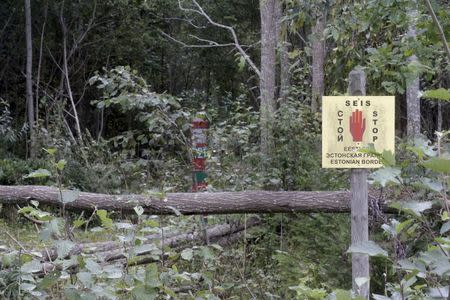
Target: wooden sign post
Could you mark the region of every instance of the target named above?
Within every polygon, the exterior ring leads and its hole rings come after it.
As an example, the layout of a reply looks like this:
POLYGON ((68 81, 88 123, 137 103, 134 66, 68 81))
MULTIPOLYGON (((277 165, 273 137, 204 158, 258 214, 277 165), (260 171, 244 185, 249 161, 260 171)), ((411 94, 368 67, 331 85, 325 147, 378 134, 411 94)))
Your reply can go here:
MULTIPOLYGON (((363 148, 367 148, 371 144, 378 153, 388 149, 394 153, 394 134, 395 100, 393 96, 366 96, 366 81, 364 71, 360 70, 352 70, 349 75, 349 83, 348 92, 349 96, 323 97, 322 122, 322 168, 351 168, 351 191, 352 195, 351 204, 351 240, 352 246, 358 246, 368 242, 368 199, 367 168, 374 168, 381 167, 382 163, 375 155, 358 151, 363 148)), ((353 291, 364 298, 369 300, 370 288, 369 259, 367 254, 359 253, 352 253, 352 281, 353 291)))
MULTIPOLYGON (((351 244, 355 245, 359 243, 368 241, 368 196, 367 173, 367 169, 353 169, 351 173, 351 178, 350 180, 352 196, 351 205, 351 244)), ((352 253, 352 285, 353 291, 366 299, 369 299, 370 291, 370 287, 369 258, 367 254, 352 253), (357 282, 358 278, 367 278, 366 282, 358 286, 357 282)), ((351 95, 366 95, 366 82, 365 73, 361 70, 352 70, 349 75, 349 84, 348 93, 351 95)), ((356 122, 352 119, 349 126, 356 122)))

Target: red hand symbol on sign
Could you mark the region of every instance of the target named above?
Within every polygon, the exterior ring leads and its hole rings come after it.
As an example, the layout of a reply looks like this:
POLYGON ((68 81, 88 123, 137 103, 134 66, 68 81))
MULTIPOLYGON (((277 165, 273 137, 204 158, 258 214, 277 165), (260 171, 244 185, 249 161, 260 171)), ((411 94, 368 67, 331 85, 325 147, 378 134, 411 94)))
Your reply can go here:
POLYGON ((366 128, 366 119, 364 118, 363 120, 362 115, 363 112, 357 109, 356 111, 352 112, 352 116, 351 114, 349 121, 350 125, 350 131, 354 142, 361 142, 362 140, 363 135, 366 128))

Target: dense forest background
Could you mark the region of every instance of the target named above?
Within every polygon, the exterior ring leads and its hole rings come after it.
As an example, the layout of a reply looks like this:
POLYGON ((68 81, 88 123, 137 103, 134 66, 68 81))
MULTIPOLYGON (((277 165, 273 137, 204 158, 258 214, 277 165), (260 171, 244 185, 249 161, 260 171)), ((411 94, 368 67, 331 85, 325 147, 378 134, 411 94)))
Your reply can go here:
MULTIPOLYGON (((341 190, 348 188, 348 171, 321 169, 320 154, 321 95, 346 95, 349 71, 362 68, 367 76, 367 95, 395 95, 396 101, 397 169, 374 180, 385 185, 401 172, 401 187, 391 193, 403 199, 407 188, 409 200, 448 199, 448 169, 425 170, 421 162, 438 154, 448 161, 447 131, 450 124, 450 49, 450 13, 448 1, 372 0, 355 1, 325 0, 200 1, 192 0, 104 0, 100 1, 2 0, 0 6, 0 185, 40 184, 108 194, 190 192, 192 184, 191 122, 200 112, 209 120, 207 169, 209 192, 254 190, 297 191, 341 190)), ((31 270, 22 266, 35 260, 21 260, 16 251, 5 253, 1 268, 18 272, 0 273, 0 288, 2 297, 90 299, 101 298, 147 299, 151 297, 203 299, 322 299, 335 290, 334 296, 351 288, 351 268, 347 251, 349 240, 349 218, 346 214, 301 213, 260 215, 260 224, 224 247, 198 246, 165 254, 152 254, 160 257, 158 264, 145 265, 116 278, 106 271, 101 274, 85 263, 71 273, 65 269, 34 279, 19 277, 31 270), (181 263, 167 262, 182 255, 181 263), (102 289, 95 289, 93 282, 97 282, 102 289)), ((65 251, 79 241, 103 241, 91 228, 104 228, 104 240, 117 239, 126 226, 112 229, 107 220, 118 222, 123 216, 117 213, 97 214, 64 213, 31 205, 29 209, 4 204, 1 211, 5 230, 0 239, 0 246, 17 249, 19 240, 28 248, 57 246, 65 251), (38 238, 39 232, 60 226, 62 233, 38 238)), ((404 224, 392 241, 383 241, 382 225, 394 226, 390 216, 371 215, 372 235, 397 256, 391 260, 376 258, 372 261, 372 291, 394 299, 423 299, 429 288, 448 286, 448 272, 410 283, 403 275, 395 267, 400 258, 414 256, 440 235, 448 255, 448 236, 440 227, 449 215, 426 221, 420 208, 417 216, 406 215, 397 222, 404 224), (404 239, 399 232, 417 223, 404 239)), ((133 231, 133 242, 143 226, 170 230, 194 230, 205 225, 200 217, 144 217, 138 214, 129 218, 140 229, 133 231)), ((233 223, 241 224, 254 215, 207 216, 209 224, 233 223)))

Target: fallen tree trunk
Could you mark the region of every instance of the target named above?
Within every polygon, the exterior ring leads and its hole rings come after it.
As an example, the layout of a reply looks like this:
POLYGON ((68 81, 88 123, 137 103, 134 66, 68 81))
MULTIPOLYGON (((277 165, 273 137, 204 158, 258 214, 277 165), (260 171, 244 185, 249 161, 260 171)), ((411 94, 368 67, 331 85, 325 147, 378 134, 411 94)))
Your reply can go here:
MULTIPOLYGON (((123 243, 116 241, 108 241, 110 242, 82 243, 76 244, 67 256, 83 254, 95 254, 99 256, 103 256, 105 261, 111 261, 124 256, 122 252, 124 248, 128 248, 133 246, 131 242, 127 243, 123 243)), ((203 239, 204 235, 203 231, 193 231, 193 232, 173 234, 168 235, 162 241, 162 236, 157 234, 146 236, 143 244, 157 243, 159 247, 166 246, 173 248, 179 247, 186 243, 198 241, 203 239)), ((247 228, 253 227, 261 223, 260 217, 253 217, 248 219, 246 223, 228 224, 218 224, 211 227, 206 230, 209 237, 211 238, 212 242, 217 242, 223 238, 227 238, 231 235, 243 231, 247 228)), ((56 248, 52 248, 41 251, 40 252, 45 261, 54 261, 57 257, 57 252, 56 248)), ((144 255, 149 253, 143 252, 138 255, 144 255)))
MULTIPOLYGON (((127 213, 134 213, 134 206, 142 206, 147 214, 174 214, 178 211, 184 215, 201 214, 261 213, 321 212, 328 212, 341 213, 350 211, 349 205, 351 196, 349 191, 282 191, 278 192, 268 191, 245 191, 243 192, 215 192, 193 193, 168 193, 162 199, 154 195, 114 195, 80 192, 77 200, 65 204, 65 209, 76 210, 83 210, 102 209, 127 213)), ((57 206, 61 205, 59 198, 59 190, 53 187, 43 186, 0 186, 0 203, 7 204, 23 204, 35 199, 42 204, 57 206)), ((380 195, 379 191, 371 194, 369 198, 378 199, 380 195)), ((388 208, 384 204, 383 209, 388 208)))
MULTIPOLYGON (((127 245, 117 242, 100 242, 96 243, 84 243, 76 244, 65 258, 65 259, 82 254, 85 258, 89 254, 93 255, 99 263, 103 265, 118 262, 128 265, 127 261, 128 257, 127 249, 132 246, 129 242, 127 245), (94 249, 99 250, 93 252, 94 249)), ((245 230, 260 224, 261 220, 257 217, 253 217, 248 219, 245 223, 227 224, 218 224, 207 228, 207 233, 213 243, 226 246, 230 244, 230 240, 237 241, 237 238, 242 236, 241 233, 245 230)), ((144 244, 152 243, 159 247, 168 246, 172 248, 180 249, 193 242, 201 241, 204 236, 202 231, 194 231, 190 233, 181 233, 166 239, 162 240, 160 236, 147 236, 150 238, 144 244)), ((55 269, 61 270, 63 267, 62 263, 57 264, 53 261, 57 258, 56 248, 37 251, 27 251, 25 252, 36 257, 36 252, 41 262, 41 269, 37 270, 32 274, 41 276, 55 269)), ((141 251, 135 254, 135 257, 129 265, 137 265, 159 261, 152 256, 148 257, 154 249, 150 249, 147 251, 141 251)), ((0 274, 4 272, 11 269, 0 270, 0 274)), ((71 269, 78 264, 72 264, 71 269)), ((8 251, 14 251, 9 248, 8 251)))
MULTIPOLYGON (((246 223, 238 224, 219 224, 207 229, 207 233, 212 243, 222 242, 222 239, 229 237, 231 235, 242 232, 247 228, 250 228, 260 224, 261 220, 257 217, 249 218, 246 223)), ((201 241, 204 237, 204 233, 201 231, 195 231, 193 232, 180 234, 163 240, 159 238, 158 246, 162 248, 164 246, 168 246, 171 248, 176 248, 181 247, 185 244, 190 242, 201 241)), ((127 257, 123 250, 117 251, 108 251, 107 255, 104 255, 104 261, 113 261, 122 258, 127 257)), ((146 255, 151 252, 144 251, 140 253, 137 256, 146 255)))

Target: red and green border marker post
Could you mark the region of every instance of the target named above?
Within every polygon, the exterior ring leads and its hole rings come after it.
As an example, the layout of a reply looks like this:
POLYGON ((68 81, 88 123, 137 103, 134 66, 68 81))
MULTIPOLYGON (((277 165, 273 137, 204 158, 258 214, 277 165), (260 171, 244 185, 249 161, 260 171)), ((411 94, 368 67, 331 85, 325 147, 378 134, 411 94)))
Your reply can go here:
POLYGON ((204 112, 198 112, 195 116, 192 122, 192 165, 193 169, 192 176, 193 179, 192 192, 205 191, 208 185, 206 179, 207 179, 206 166, 207 153, 208 149, 207 138, 207 131, 209 127, 209 123, 204 112))
MULTIPOLYGON (((208 154, 207 132, 209 127, 209 123, 205 112, 197 112, 192 121, 191 135, 192 147, 192 192, 197 192, 206 191, 208 186, 206 168, 206 162, 208 154)), ((204 214, 200 221, 200 225, 203 231, 206 245, 209 245, 209 239, 206 228, 207 224, 207 218, 204 214)))

